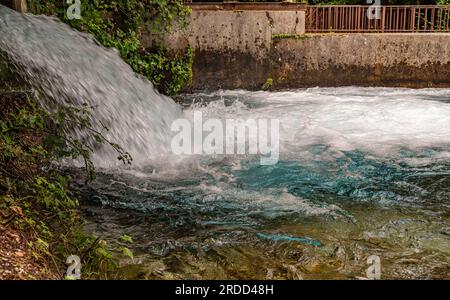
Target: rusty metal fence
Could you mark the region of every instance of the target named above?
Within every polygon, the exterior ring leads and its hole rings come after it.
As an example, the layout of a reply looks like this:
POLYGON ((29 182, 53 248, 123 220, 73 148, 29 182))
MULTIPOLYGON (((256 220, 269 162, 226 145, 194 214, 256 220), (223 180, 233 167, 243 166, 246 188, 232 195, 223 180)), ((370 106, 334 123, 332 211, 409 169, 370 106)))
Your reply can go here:
POLYGON ((356 32, 450 32, 450 5, 428 6, 382 6, 376 7, 351 5, 329 6, 307 6, 306 11, 306 32, 311 33, 342 32, 349 33, 356 32))

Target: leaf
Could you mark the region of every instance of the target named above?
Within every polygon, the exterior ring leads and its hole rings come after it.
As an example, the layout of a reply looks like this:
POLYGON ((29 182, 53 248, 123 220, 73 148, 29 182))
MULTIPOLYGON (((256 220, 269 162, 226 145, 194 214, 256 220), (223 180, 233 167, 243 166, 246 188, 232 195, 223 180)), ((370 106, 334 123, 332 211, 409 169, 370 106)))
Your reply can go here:
POLYGON ((133 242, 133 241, 132 237, 129 236, 125 234, 121 236, 120 239, 121 241, 126 242, 132 244, 133 242))
POLYGON ((121 253, 128 257, 132 259, 134 259, 134 256, 131 250, 125 247, 120 247, 120 251, 123 252, 121 253))

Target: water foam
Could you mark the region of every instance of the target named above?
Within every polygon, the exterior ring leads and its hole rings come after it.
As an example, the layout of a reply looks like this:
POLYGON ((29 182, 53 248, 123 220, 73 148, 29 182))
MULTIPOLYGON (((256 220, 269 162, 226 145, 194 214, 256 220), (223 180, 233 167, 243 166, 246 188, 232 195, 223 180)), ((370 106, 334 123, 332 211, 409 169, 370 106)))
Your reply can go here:
MULTIPOLYGON (((298 157, 298 154, 308 155, 308 149, 315 145, 324 145, 336 151, 344 151, 361 150, 376 156, 387 157, 395 155, 402 149, 418 150, 426 148, 444 148, 435 153, 436 158, 447 159, 450 142, 450 89, 424 89, 420 90, 408 89, 344 87, 346 88, 318 88, 281 92, 222 91, 210 94, 195 94, 196 101, 217 99, 202 109, 212 118, 279 118, 281 127, 280 137, 281 155, 285 157, 298 157), (227 101, 229 109, 225 108, 227 101)), ((195 104, 188 111, 199 109, 195 104)))

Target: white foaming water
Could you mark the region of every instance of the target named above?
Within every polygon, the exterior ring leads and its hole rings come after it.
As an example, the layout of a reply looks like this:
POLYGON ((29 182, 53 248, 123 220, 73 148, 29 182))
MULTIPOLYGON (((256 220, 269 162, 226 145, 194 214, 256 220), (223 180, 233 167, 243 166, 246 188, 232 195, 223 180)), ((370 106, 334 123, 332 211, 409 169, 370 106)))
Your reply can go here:
MULTIPOLYGON (((42 104, 50 110, 56 109, 49 99, 59 103, 79 106, 84 103, 95 107, 91 120, 94 128, 101 130, 106 138, 119 144, 131 154, 137 165, 168 151, 170 144, 170 123, 181 114, 181 109, 173 100, 158 93, 149 81, 137 76, 126 63, 121 60, 116 50, 103 48, 90 36, 76 31, 56 19, 44 16, 23 15, 0 5, 0 51, 4 52, 13 63, 17 65, 23 76, 42 98, 42 104), (104 125, 110 130, 103 130, 104 125)), ((92 159, 98 167, 110 167, 119 163, 116 159, 117 153, 109 147, 97 147, 92 159)), ((74 132, 79 138, 84 139, 85 133, 81 131, 74 132)), ((95 145, 93 141, 86 142, 95 145)))
POLYGON ((211 94, 199 94, 192 96, 196 101, 207 99, 220 99, 203 106, 194 104, 186 113, 190 114, 199 109, 209 118, 240 118, 244 119, 272 118, 280 120, 280 157, 305 159, 309 148, 314 145, 324 145, 337 152, 342 151, 360 150, 369 154, 386 158, 395 157, 399 150, 406 149, 413 151, 428 148, 442 148, 436 154, 436 159, 449 159, 450 133, 450 89, 407 89, 346 87, 344 88, 320 88, 283 92, 222 91, 211 94))

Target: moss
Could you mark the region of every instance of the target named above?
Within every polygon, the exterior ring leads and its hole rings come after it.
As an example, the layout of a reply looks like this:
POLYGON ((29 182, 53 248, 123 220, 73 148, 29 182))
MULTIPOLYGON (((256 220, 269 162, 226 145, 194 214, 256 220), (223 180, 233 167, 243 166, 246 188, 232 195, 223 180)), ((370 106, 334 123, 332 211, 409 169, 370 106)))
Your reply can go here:
POLYGON ((301 39, 299 40, 311 38, 313 36, 310 34, 274 34, 276 35, 272 35, 272 37, 274 40, 281 39, 301 39))
POLYGON ((306 39, 315 38, 326 37, 340 35, 344 35, 343 33, 327 32, 328 33, 324 33, 306 34, 308 33, 302 34, 278 34, 272 35, 272 39, 276 40, 287 39, 306 40, 306 39))

